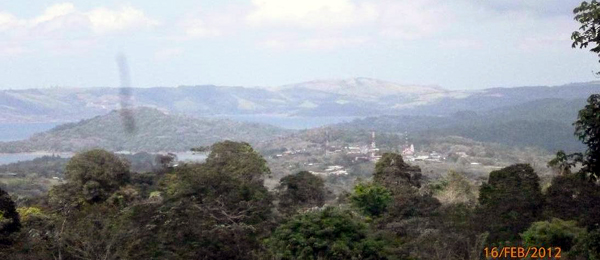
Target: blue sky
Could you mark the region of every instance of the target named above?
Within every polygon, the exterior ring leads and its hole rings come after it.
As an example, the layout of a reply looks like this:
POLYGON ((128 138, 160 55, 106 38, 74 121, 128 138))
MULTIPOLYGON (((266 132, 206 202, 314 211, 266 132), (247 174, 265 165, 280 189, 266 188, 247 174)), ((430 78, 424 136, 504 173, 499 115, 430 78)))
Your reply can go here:
POLYGON ((569 0, 458 0, 448 1, 426 0, 329 0, 133 1, 16 1, 0 0, 0 89, 52 87, 72 87, 119 86, 115 56, 122 52, 128 57, 133 86, 142 87, 209 84, 248 86, 274 86, 311 80, 369 77, 405 84, 437 85, 449 89, 469 89, 537 85, 551 85, 596 80, 592 72, 600 70, 596 56, 586 50, 577 50, 570 47, 570 33, 578 28, 572 17, 572 10, 580 2, 569 0))

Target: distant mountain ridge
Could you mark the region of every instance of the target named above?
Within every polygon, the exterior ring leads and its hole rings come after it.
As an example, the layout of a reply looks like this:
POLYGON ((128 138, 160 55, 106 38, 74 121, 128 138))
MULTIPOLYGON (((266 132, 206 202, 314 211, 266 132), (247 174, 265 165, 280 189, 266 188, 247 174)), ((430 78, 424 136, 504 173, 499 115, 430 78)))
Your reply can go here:
MULTIPOLYGON (((577 83, 553 87, 536 87, 496 88, 473 91, 453 91, 434 86, 403 85, 369 78, 354 78, 341 80, 320 80, 269 88, 228 87, 209 85, 194 86, 139 88, 132 89, 132 104, 136 106, 153 107, 164 111, 199 116, 264 115, 315 117, 358 117, 380 115, 427 115, 432 116, 449 115, 461 111, 469 110, 478 112, 522 104, 537 100, 554 98, 565 99, 583 99, 593 93, 600 93, 600 82, 577 83)), ((35 122, 70 122, 105 114, 119 107, 120 96, 117 88, 47 88, 43 89, 11 90, 0 90, 0 123, 35 122)))
POLYGON ((254 123, 243 123, 221 119, 205 119, 167 113, 153 108, 140 107, 130 110, 135 123, 133 132, 127 131, 123 123, 119 111, 112 111, 105 115, 98 116, 75 123, 69 123, 58 126, 48 131, 36 134, 27 140, 7 142, 0 142, 0 152, 10 153, 40 151, 73 152, 93 148, 101 148, 113 151, 122 151, 171 152, 186 151, 194 147, 209 145, 215 142, 226 140, 244 141, 256 144, 284 134, 289 131, 273 126, 254 123))
POLYGON ((497 107, 486 111, 462 111, 444 116, 413 115, 385 116, 375 116, 335 125, 335 127, 342 129, 353 129, 374 130, 380 132, 408 133, 408 135, 416 138, 438 136, 459 136, 482 142, 490 142, 513 146, 531 146, 543 148, 550 152, 555 152, 560 149, 572 152, 581 152, 585 147, 574 137, 574 128, 572 124, 577 118, 578 111, 584 107, 587 99, 571 99, 547 98, 510 106, 497 107))

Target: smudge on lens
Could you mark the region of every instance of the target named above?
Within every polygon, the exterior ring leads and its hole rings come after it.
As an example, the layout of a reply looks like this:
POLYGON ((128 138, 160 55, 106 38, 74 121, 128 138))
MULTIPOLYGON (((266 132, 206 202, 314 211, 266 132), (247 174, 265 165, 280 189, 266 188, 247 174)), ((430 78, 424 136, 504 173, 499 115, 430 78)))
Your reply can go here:
POLYGON ((122 122, 124 128, 127 133, 134 133, 136 129, 135 121, 131 107, 132 94, 131 83, 128 64, 126 58, 124 54, 119 54, 116 59, 119 70, 120 82, 120 114, 122 122))

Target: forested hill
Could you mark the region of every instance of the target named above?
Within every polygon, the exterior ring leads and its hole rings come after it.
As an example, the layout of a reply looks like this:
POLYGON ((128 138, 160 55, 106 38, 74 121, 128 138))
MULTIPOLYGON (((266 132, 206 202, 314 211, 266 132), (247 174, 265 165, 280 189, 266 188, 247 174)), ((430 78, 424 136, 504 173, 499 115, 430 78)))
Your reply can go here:
POLYGON ((344 128, 369 129, 384 132, 406 132, 411 136, 460 136, 483 142, 491 142, 515 146, 531 146, 543 148, 551 152, 558 150, 581 151, 585 147, 575 138, 572 123, 576 120, 578 111, 585 105, 585 99, 564 99, 552 98, 532 101, 511 106, 500 107, 481 112, 477 112, 470 110, 458 112, 447 116, 389 116, 371 117, 337 125, 337 127, 344 128))
POLYGON ((26 140, 0 143, 0 152, 58 151, 77 151, 90 148, 102 148, 114 151, 145 151, 149 152, 166 151, 186 151, 193 147, 211 144, 218 141, 227 140, 243 140, 254 144, 283 134, 288 131, 270 125, 253 123, 244 123, 220 119, 203 119, 180 115, 169 114, 152 108, 139 107, 130 111, 134 124, 133 132, 126 131, 120 111, 115 110, 107 114, 78 122, 60 125, 46 132, 37 134, 26 140))

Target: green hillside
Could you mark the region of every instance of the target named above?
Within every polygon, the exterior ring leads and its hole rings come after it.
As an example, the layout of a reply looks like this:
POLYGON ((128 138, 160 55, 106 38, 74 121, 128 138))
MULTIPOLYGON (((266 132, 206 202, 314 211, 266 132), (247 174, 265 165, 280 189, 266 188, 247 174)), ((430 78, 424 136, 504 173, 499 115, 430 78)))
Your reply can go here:
POLYGON ((349 123, 337 124, 337 128, 372 130, 380 132, 406 132, 411 135, 424 137, 439 136, 460 136, 483 142, 492 142, 512 146, 530 146, 542 148, 552 152, 562 149, 569 151, 581 151, 583 147, 573 134, 574 129, 572 123, 576 120, 578 111, 585 105, 585 99, 559 99, 553 98, 532 101, 512 106, 501 107, 482 112, 468 111, 461 111, 449 116, 387 116, 371 117, 355 120, 349 123))
POLYGON ((113 111, 106 115, 96 117, 78 122, 60 125, 46 132, 37 134, 26 140, 0 143, 0 152, 58 151, 77 151, 92 148, 101 148, 116 151, 146 151, 150 152, 165 151, 186 151, 195 146, 208 145, 221 140, 242 140, 252 143, 257 143, 281 135, 287 131, 273 126, 254 123, 242 123, 228 120, 216 119, 201 119, 188 116, 168 114, 155 109, 147 108, 137 108, 131 111, 134 124, 133 131, 129 132, 123 124, 123 119, 118 111, 113 111))

